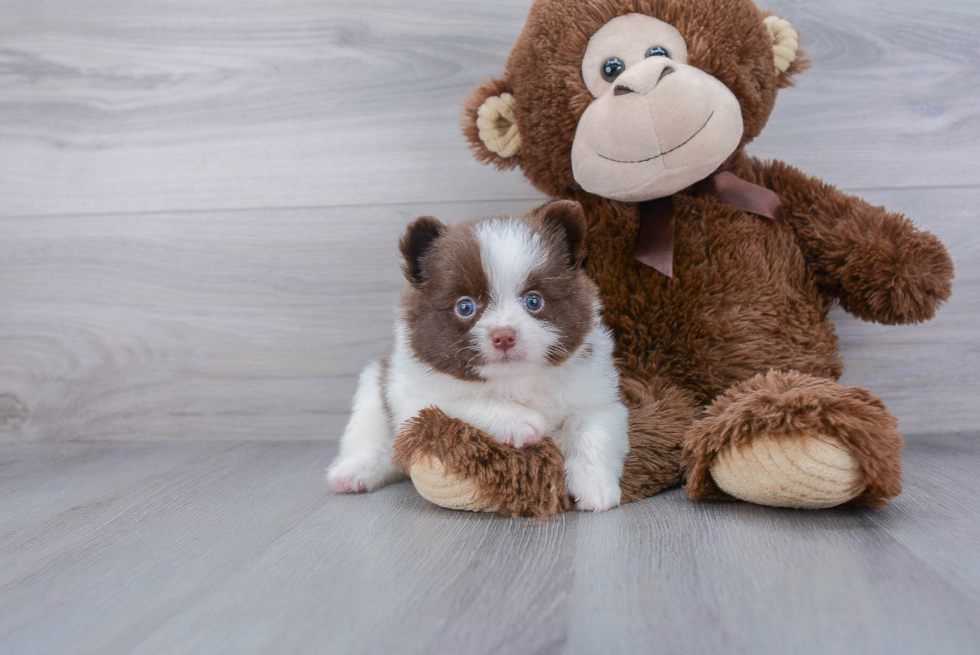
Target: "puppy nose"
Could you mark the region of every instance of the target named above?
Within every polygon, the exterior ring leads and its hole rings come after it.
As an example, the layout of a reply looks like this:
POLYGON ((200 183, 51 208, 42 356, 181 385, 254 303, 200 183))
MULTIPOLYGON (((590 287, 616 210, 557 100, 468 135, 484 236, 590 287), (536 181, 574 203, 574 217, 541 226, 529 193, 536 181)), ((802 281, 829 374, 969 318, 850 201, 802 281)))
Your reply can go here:
POLYGON ((510 328, 500 328, 492 331, 490 335, 491 340, 495 349, 506 351, 515 346, 517 339, 516 331, 510 328))

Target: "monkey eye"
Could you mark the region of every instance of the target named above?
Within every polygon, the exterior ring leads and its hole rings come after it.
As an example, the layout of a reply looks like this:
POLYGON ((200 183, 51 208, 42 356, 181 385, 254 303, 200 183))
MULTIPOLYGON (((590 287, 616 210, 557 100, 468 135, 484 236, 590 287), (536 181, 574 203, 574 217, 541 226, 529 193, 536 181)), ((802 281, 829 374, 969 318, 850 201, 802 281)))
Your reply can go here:
POLYGON ((606 82, 611 82, 623 72, 626 67, 622 60, 617 57, 613 57, 608 59, 602 64, 601 75, 606 82))
POLYGON ((661 46, 655 46, 650 48, 647 52, 645 56, 649 58, 650 57, 660 56, 665 57, 669 57, 669 54, 667 50, 661 46))

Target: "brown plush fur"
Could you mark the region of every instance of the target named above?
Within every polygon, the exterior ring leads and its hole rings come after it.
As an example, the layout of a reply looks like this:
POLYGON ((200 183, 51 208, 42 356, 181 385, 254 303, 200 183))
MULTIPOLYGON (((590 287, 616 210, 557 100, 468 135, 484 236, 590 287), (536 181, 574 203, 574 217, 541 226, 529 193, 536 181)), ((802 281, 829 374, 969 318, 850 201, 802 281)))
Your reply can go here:
MULTIPOLYGON (((481 264, 479 244, 472 234, 472 225, 445 226, 432 217, 420 217, 410 225, 401 241, 401 248, 405 261, 403 268, 410 285, 402 292, 400 302, 413 351, 421 359, 438 371, 462 380, 480 380, 476 368, 482 353, 470 339, 469 330, 474 322, 457 320, 452 312, 454 305, 461 296, 470 296, 478 301, 489 297, 489 287, 481 264)), ((483 310, 480 304, 474 321, 483 310)))
MULTIPOLYGON (((457 419, 450 418, 437 408, 429 408, 411 421, 396 439, 394 464, 406 471, 422 456, 438 459, 449 473, 477 480, 483 506, 505 515, 542 517, 572 509, 574 505, 566 490, 562 455, 552 440, 546 439, 534 446, 520 450, 501 445, 486 434, 457 419)), ((625 463, 622 483, 623 503, 643 499, 682 482, 680 465, 684 435, 697 411, 691 394, 658 380, 648 383, 624 378, 622 385, 623 400, 630 410, 629 432, 631 448, 625 463)))
POLYGON ((658 379, 646 384, 634 379, 624 378, 621 386, 624 401, 630 411, 629 429, 630 441, 630 450, 625 461, 624 472, 621 482, 622 502, 626 503, 645 498, 678 484, 681 480, 680 458, 686 431, 697 412, 692 394, 658 379))
POLYGON ((719 499, 727 497, 708 475, 708 466, 720 450, 729 444, 737 446, 747 443, 758 434, 796 435, 817 432, 840 439, 858 459, 863 493, 848 504, 856 506, 875 506, 900 493, 902 438, 897 432, 897 420, 889 414, 881 400, 861 388, 845 388, 830 380, 817 378, 796 372, 785 373, 773 371, 766 374, 760 374, 735 386, 709 406, 704 417, 695 423, 690 432, 683 455, 687 477, 687 491, 694 497, 719 499))
MULTIPOLYGON (((653 16, 677 27, 688 44, 688 64, 701 68, 726 84, 739 99, 745 123, 742 147, 761 133, 774 106, 778 89, 792 84, 792 75, 807 69, 809 61, 802 53, 787 72, 780 75, 773 67, 771 38, 762 21, 767 14, 745 0, 537 0, 530 9, 528 21, 509 57, 505 74, 478 87, 465 104, 463 129, 479 161, 507 169, 519 164, 531 182, 553 197, 566 197, 578 187, 571 173, 570 151, 579 118, 592 99, 581 76, 581 61, 591 35, 611 19, 634 12, 653 16), (507 92, 518 98, 517 115, 522 141, 521 155, 504 161, 484 147, 476 129, 476 112, 486 98, 507 92)), ((742 151, 741 146, 732 158, 736 159, 742 151)))
POLYGON ((457 419, 451 418, 436 407, 424 410, 403 429, 395 443, 394 464, 407 472, 419 458, 430 457, 439 460, 448 473, 474 480, 482 492, 480 499, 484 506, 502 514, 515 517, 541 517, 571 510, 574 505, 566 490, 562 455, 552 440, 547 439, 521 450, 499 444, 482 432, 457 419))
MULTIPOLYGON (((607 322, 616 335, 625 396, 632 410, 631 448, 622 482, 625 501, 643 497, 678 482, 682 463, 692 498, 722 497, 707 472, 715 455, 726 443, 741 443, 772 430, 798 434, 811 427, 842 439, 860 462, 864 489, 854 504, 877 505, 901 491, 901 439, 882 401, 863 390, 842 388, 836 381, 843 370, 828 312, 835 302, 858 317, 887 324, 919 322, 930 318, 951 292, 952 265, 944 247, 933 235, 917 230, 907 218, 843 193, 780 162, 766 163, 744 155, 743 149, 765 126, 779 90, 808 65, 802 57, 784 74, 775 70, 763 13, 749 0, 537 0, 507 63, 506 74, 477 88, 465 106, 465 131, 478 158, 504 168, 518 164, 532 183, 550 196, 581 201, 588 217, 586 270, 599 287, 607 322), (597 197, 580 189, 573 177, 569 154, 579 118, 592 99, 581 78, 580 62, 591 35, 613 17, 633 12, 645 13, 675 25, 686 39, 690 53, 688 62, 715 76, 733 90, 741 105, 745 128, 742 144, 722 167, 781 196, 787 223, 768 221, 687 190, 675 195, 676 227, 673 279, 635 261, 632 252, 638 225, 638 206, 597 197), (514 94, 522 145, 519 156, 503 161, 480 144, 474 123, 477 109, 486 97, 507 91, 514 94)), ((529 487, 505 476, 485 476, 488 495, 507 495, 509 504, 539 514, 556 507, 550 495, 528 498, 529 487)), ((442 453, 459 470, 484 466, 468 456, 483 456, 490 438, 466 431, 467 439, 484 444, 464 453, 444 443, 442 453)), ((440 435, 442 424, 420 421, 414 428, 434 443, 464 429, 440 435)), ((533 470, 539 451, 530 451, 520 460, 533 470)), ((554 465, 551 452, 541 465, 554 465)))

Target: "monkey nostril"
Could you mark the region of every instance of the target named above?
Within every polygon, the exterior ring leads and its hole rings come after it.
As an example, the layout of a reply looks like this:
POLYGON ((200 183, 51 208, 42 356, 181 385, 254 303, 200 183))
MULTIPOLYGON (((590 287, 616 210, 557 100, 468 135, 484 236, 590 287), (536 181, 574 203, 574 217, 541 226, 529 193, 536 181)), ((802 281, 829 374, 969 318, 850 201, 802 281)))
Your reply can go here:
MULTIPOLYGON (((623 84, 617 84, 614 88, 614 96, 620 96, 637 92, 632 88, 623 84)), ((662 70, 657 81, 657 84, 670 74, 674 73, 678 70, 670 65, 666 65, 662 70)))

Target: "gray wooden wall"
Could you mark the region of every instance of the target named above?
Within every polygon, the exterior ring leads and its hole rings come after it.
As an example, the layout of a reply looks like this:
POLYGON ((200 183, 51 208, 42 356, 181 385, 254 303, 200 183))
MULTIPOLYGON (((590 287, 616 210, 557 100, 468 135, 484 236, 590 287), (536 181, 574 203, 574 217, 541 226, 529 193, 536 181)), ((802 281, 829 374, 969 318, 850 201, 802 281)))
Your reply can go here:
MULTIPOLYGON (((500 174, 473 162, 458 131, 459 104, 472 86, 498 72, 523 23, 530 0, 359 0, 155 0, 1 0, 0 5, 0 440, 269 440, 338 438, 359 367, 388 348, 392 305, 401 286, 394 244, 405 221, 423 212, 452 219, 530 208, 543 199, 517 172, 500 174)), ((835 313, 847 365, 846 383, 866 386, 884 397, 908 433, 966 432, 980 429, 980 170, 980 6, 976 1, 781 0, 770 3, 801 30, 815 67, 783 94, 769 126, 751 153, 783 160, 880 204, 905 212, 945 240, 958 266, 954 298, 931 324, 881 328, 835 313)))

